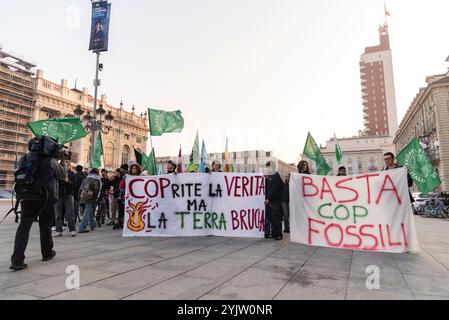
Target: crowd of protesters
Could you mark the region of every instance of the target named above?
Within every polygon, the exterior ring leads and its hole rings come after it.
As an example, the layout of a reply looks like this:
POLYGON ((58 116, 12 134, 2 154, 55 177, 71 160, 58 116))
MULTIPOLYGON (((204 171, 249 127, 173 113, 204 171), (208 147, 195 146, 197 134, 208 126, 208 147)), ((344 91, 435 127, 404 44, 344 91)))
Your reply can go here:
MULTIPOLYGON (((76 222, 80 222, 78 233, 85 233, 93 230, 105 223, 106 216, 108 220, 107 225, 112 226, 115 231, 123 228, 125 213, 125 180, 127 175, 133 176, 148 175, 137 162, 131 165, 125 164, 110 174, 103 168, 100 173, 98 169, 93 169, 88 173, 83 171, 83 167, 78 165, 73 173, 69 160, 62 164, 67 168, 67 177, 59 182, 59 198, 55 206, 54 229, 56 233, 55 237, 61 237, 66 226, 71 236, 76 236, 75 226, 76 222)), ((290 218, 289 207, 290 197, 289 190, 290 172, 284 178, 277 172, 275 161, 268 161, 265 165, 265 184, 266 196, 265 205, 266 209, 265 226, 265 238, 272 238, 276 240, 283 240, 283 233, 290 233, 290 218)), ((310 174, 308 161, 302 160, 297 164, 297 172, 303 174, 310 174)), ((206 166, 206 173, 222 172, 221 162, 213 161, 210 166, 206 166)), ((172 161, 168 161, 165 174, 177 174, 177 164, 172 161)), ((391 159, 393 155, 389 153, 385 155, 388 160, 385 170, 392 168, 391 159)), ((339 166, 337 176, 346 176, 346 170, 345 166, 339 166)))

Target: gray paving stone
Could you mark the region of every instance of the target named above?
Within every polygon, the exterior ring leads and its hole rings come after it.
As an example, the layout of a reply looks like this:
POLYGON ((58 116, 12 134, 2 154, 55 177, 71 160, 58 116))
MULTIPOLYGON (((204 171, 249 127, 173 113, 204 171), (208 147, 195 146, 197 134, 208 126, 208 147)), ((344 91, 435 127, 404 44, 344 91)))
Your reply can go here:
POLYGON ((366 289, 362 290, 348 288, 346 295, 346 300, 413 300, 414 298, 412 294, 409 290, 374 290, 376 289, 370 290, 366 289))
POLYGON ((125 300, 191 300, 196 299, 208 292, 220 284, 221 283, 214 279, 209 279, 191 278, 183 276, 179 276, 174 278, 125 298, 125 300))
POLYGON ((93 286, 87 285, 89 286, 83 286, 78 290, 72 290, 63 292, 44 299, 45 300, 115 300, 119 299, 122 295, 121 291, 114 290, 110 290, 93 286))
POLYGON ((410 274, 404 274, 405 281, 406 281, 411 291, 416 294, 425 295, 432 295, 449 296, 449 277, 440 277, 410 274))
MULTIPOLYGON (((8 290, 25 294, 41 297, 47 297, 55 294, 60 293, 67 291, 66 284, 67 275, 60 275, 36 281, 9 288, 8 290)), ((96 271, 92 270, 83 270, 80 275, 80 282, 81 286, 88 284, 92 282, 112 276, 113 274, 109 273, 96 271)))
POLYGON ((14 272, 10 271, 10 272, 4 274, 0 274, 0 290, 11 287, 13 287, 30 282, 37 281, 47 278, 47 276, 41 275, 35 273, 25 272, 27 271, 14 272))
POLYGON ((278 293, 274 300, 345 300, 345 289, 340 287, 331 288, 325 287, 306 287, 298 283, 290 282, 278 293))
POLYGON ((0 290, 0 301, 3 300, 37 300, 42 298, 34 296, 33 296, 7 290, 0 290))

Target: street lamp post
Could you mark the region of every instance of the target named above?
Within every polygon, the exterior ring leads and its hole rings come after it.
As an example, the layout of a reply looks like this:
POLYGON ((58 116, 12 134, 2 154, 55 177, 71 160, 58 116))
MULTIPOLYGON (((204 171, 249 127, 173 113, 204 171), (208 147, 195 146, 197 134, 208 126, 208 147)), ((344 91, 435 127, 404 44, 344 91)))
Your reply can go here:
POLYGON ((82 118, 83 125, 88 133, 92 135, 92 142, 90 156, 91 162, 93 158, 94 143, 95 141, 95 135, 97 131, 99 131, 106 135, 108 134, 113 127, 114 118, 110 110, 106 115, 106 111, 101 103, 97 111, 94 103, 94 116, 90 115, 90 111, 84 112, 84 111, 79 104, 74 111, 75 116, 82 118))

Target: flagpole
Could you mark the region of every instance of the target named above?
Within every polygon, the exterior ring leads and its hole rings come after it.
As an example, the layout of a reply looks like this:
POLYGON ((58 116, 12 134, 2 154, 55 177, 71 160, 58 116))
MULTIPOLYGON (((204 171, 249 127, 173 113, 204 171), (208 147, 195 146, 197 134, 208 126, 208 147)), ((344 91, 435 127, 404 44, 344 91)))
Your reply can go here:
POLYGON ((385 22, 385 26, 388 26, 387 21, 387 15, 386 2, 384 2, 384 10, 385 22))
MULTIPOLYGON (((150 136, 150 142, 151 148, 150 155, 154 148, 153 145, 151 130, 151 112, 149 108, 148 113, 149 126, 150 136)), ((156 160, 154 155, 153 164, 153 165, 156 170, 156 160)))

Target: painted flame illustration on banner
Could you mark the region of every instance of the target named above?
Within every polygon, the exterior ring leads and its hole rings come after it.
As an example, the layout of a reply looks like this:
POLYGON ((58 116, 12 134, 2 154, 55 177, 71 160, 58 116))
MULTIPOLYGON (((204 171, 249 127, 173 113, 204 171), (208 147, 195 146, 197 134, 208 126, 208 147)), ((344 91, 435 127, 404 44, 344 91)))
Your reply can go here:
POLYGON ((129 219, 127 225, 130 230, 137 232, 141 231, 145 229, 145 225, 144 218, 143 216, 146 211, 146 209, 150 208, 150 205, 147 205, 148 201, 148 199, 144 202, 139 202, 135 204, 130 201, 128 201, 128 207, 127 212, 129 216, 129 219))

